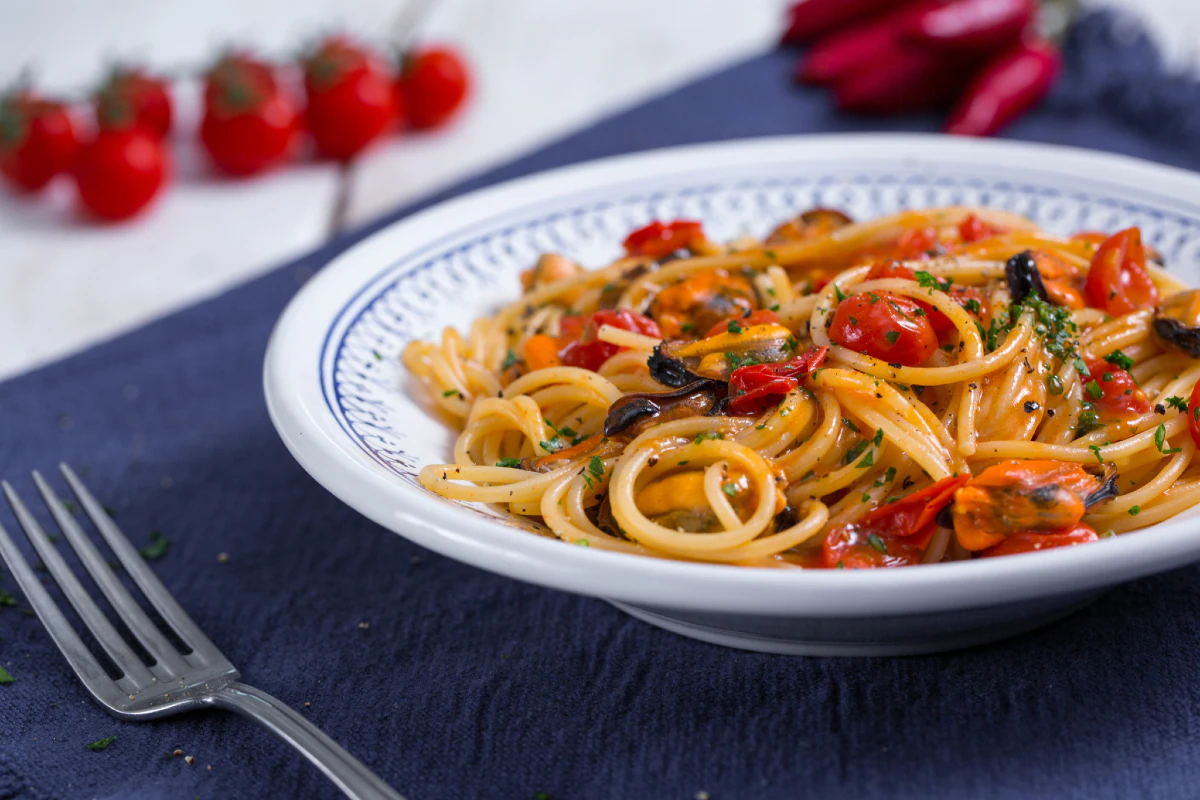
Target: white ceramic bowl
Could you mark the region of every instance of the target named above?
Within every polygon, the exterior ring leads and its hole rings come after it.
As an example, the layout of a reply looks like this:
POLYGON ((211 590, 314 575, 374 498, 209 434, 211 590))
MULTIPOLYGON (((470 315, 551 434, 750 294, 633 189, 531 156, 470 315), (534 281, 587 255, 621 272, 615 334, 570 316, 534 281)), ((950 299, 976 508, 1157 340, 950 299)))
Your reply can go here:
POLYGON ((840 207, 862 220, 904 208, 954 204, 988 205, 1023 213, 1054 232, 1139 226, 1174 271, 1195 285, 1200 267, 1200 176, 1132 159, 1061 147, 923 136, 869 135, 764 139, 665 150, 597 161, 521 179, 456 199, 393 224, 338 256, 300 291, 279 320, 265 356, 265 390, 271 416, 288 449, 323 486, 367 517, 429 549, 484 569, 557 589, 604 598, 649 623, 711 642, 757 650, 811 654, 898 654, 950 649, 1006 637, 1068 614, 1111 586, 1200 559, 1200 524, 1192 513, 1143 531, 1081 547, 989 560, 874 571, 796 571, 684 563, 577 548, 531 532, 526 524, 484 507, 459 505, 427 492, 415 481, 420 465, 449 461, 453 433, 432 415, 397 359, 407 340, 436 336, 445 324, 461 326, 519 296, 518 274, 543 251, 558 251, 593 266, 614 259, 626 232, 654 218, 699 218, 717 241, 748 231, 761 234, 799 210, 818 205, 840 207))

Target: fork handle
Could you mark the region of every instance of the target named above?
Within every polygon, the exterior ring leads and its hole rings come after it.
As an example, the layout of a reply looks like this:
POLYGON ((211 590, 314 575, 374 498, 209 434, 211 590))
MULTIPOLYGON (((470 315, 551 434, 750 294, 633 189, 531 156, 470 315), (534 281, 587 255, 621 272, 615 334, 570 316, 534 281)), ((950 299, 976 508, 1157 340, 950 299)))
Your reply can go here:
POLYGON ((237 712, 257 722, 299 751, 353 800, 405 800, 393 790, 361 762, 292 708, 270 695, 255 688, 239 682, 231 682, 211 695, 211 702, 216 706, 237 712))

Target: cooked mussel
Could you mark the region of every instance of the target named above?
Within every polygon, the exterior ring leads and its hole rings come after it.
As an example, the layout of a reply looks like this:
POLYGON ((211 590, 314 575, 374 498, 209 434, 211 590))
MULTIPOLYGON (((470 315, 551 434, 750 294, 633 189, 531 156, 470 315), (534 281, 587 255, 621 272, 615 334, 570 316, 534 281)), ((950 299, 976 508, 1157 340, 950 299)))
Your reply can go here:
POLYGON ((1156 308, 1153 321, 1153 329, 1157 337, 1164 345, 1183 352, 1195 358, 1200 358, 1200 290, 1187 290, 1167 297, 1156 308))
POLYGON ((713 269, 693 273, 661 290, 650 303, 648 313, 658 324, 665 338, 692 338, 703 335, 709 328, 724 319, 745 314, 761 305, 755 289, 748 277, 721 269, 713 269))
POLYGON ((815 208, 805 212, 794 218, 785 222, 776 228, 767 239, 767 244, 777 244, 789 241, 803 240, 825 235, 847 225, 853 224, 853 220, 842 211, 828 208, 815 208))
POLYGON ((702 379, 702 377, 690 371, 688 367, 681 359, 670 356, 663 352, 663 344, 655 345, 652 355, 647 359, 647 366, 652 378, 667 386, 678 388, 702 379))
POLYGON ((611 439, 627 442, 644 432, 650 425, 687 417, 717 413, 724 402, 727 388, 722 381, 701 379, 668 392, 628 394, 615 401, 609 408, 604 424, 604 435, 611 439))
POLYGON ((727 331, 693 342, 668 342, 663 345, 662 354, 681 361, 692 371, 702 377, 727 381, 736 367, 751 363, 772 363, 789 359, 795 354, 796 339, 787 328, 779 324, 770 323, 746 327, 733 326, 727 331))
POLYGON ((1031 251, 1027 250, 1011 256, 1006 263, 1005 273, 1009 292, 1014 303, 1023 302, 1031 293, 1043 301, 1049 301, 1048 292, 1035 257, 1031 251))

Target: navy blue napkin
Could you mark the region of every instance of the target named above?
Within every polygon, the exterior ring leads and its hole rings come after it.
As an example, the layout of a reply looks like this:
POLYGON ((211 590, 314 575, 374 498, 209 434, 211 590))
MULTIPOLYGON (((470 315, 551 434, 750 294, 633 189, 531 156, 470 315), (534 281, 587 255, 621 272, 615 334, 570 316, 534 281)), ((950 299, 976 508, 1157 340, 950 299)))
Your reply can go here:
MULTIPOLYGON (((1006 642, 965 652, 905 659, 807 659, 744 653, 683 639, 634 621, 604 603, 506 580, 423 551, 353 513, 311 480, 288 455, 269 424, 260 389, 261 357, 272 323, 301 283, 339 251, 410 208, 224 295, 0 387, 0 473, 29 493, 28 471, 72 462, 139 545, 158 529, 171 543, 153 568, 250 681, 301 710, 412 800, 642 798, 936 797, 1196 797, 1200 780, 1200 581, 1195 566, 1122 587, 1066 621, 1006 642)), ((16 680, 0 687, 0 798, 298 798, 339 796, 302 758, 247 721, 215 711, 138 725, 115 721, 91 701, 19 595, 17 608, 0 606, 0 662, 16 680), (117 738, 101 752, 86 745, 112 735, 117 738)), ((1043 107, 1008 130, 1008 136, 1113 150, 1192 168, 1200 167, 1200 87, 1166 75, 1144 36, 1098 14, 1079 23, 1066 48, 1067 72, 1043 107)), ((792 88, 787 79, 793 54, 771 52, 676 91, 447 192, 445 196, 561 164, 649 147, 770 134, 880 129, 880 121, 840 116, 822 93, 792 88)), ((888 130, 935 130, 932 114, 887 122, 888 130)))

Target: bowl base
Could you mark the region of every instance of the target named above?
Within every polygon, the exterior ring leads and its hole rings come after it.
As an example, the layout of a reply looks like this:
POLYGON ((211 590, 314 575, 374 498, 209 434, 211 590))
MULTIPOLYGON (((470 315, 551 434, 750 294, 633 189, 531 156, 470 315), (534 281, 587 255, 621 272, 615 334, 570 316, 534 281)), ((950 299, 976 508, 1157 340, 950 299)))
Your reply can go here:
POLYGON ((727 647, 767 653, 830 657, 894 656, 924 654, 962 649, 1011 637, 1060 620, 1095 601, 1103 592, 1086 592, 1005 605, 916 615, 836 619, 827 618, 767 617, 721 614, 707 614, 635 606, 614 600, 607 601, 637 619, 676 634, 727 647))

